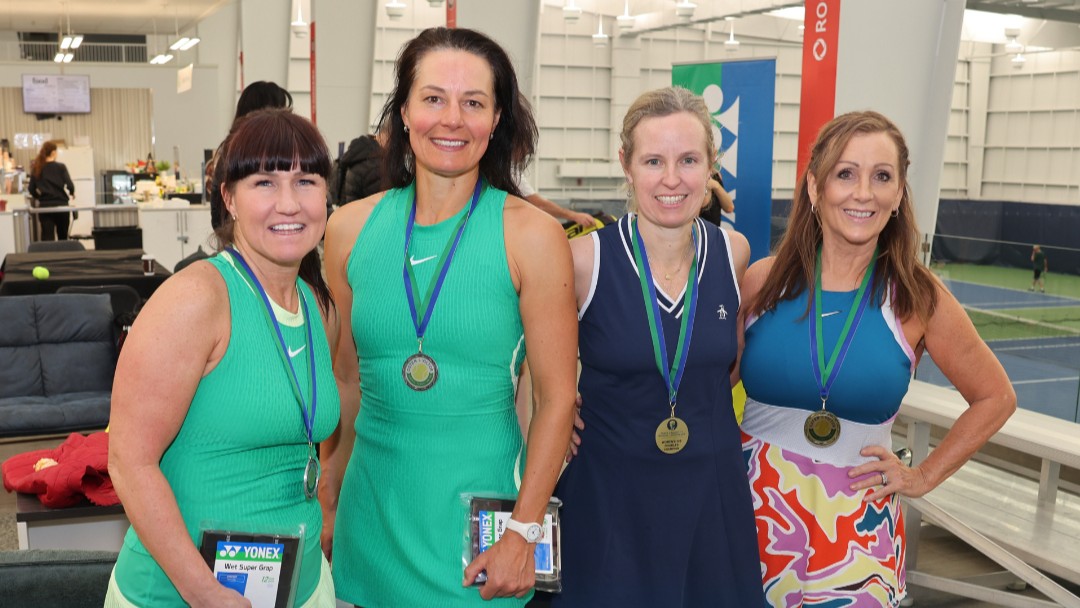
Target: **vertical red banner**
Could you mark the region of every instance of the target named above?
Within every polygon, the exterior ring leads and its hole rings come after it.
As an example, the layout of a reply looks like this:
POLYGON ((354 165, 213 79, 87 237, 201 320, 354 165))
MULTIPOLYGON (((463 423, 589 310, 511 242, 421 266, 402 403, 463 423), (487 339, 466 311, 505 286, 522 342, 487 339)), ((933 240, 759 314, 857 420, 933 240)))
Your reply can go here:
POLYGON ((446 27, 452 29, 456 28, 456 0, 447 0, 446 7, 446 27))
POLYGON ((839 16, 841 0, 806 0, 805 7, 803 52, 796 180, 804 174, 809 160, 810 148, 820 128, 835 116, 835 97, 836 93, 839 16))
POLYGON ((309 60, 310 82, 310 103, 311 119, 312 123, 317 125, 316 114, 316 35, 315 23, 313 20, 309 26, 310 37, 309 38, 309 60))

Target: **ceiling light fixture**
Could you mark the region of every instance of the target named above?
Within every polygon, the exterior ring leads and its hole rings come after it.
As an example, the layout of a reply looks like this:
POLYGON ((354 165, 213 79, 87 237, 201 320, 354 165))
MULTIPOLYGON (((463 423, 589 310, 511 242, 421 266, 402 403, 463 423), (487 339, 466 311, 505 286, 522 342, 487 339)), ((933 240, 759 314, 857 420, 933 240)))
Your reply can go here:
POLYGON ((675 8, 676 16, 683 20, 688 20, 692 18, 694 14, 697 5, 687 0, 682 0, 676 4, 675 8))
POLYGON ((726 17, 725 20, 729 22, 729 38, 724 42, 725 50, 729 52, 734 52, 738 50, 740 43, 739 41, 735 39, 734 28, 734 18, 730 17, 726 17))
POLYGON ((564 19, 568 23, 574 23, 578 21, 582 14, 582 9, 575 4, 574 0, 567 0, 562 10, 564 19))
POLYGON ((390 20, 398 20, 404 15, 406 7, 404 3, 398 0, 389 0, 385 5, 385 10, 390 20))
POLYGON ((592 36, 593 44, 596 47, 605 47, 608 42, 609 36, 603 32, 603 19, 602 15, 598 15, 598 32, 592 36))
POLYGON ((59 63, 70 63, 73 59, 73 51, 79 47, 83 40, 83 36, 79 35, 73 35, 71 31, 69 14, 67 10, 67 4, 63 2, 65 17, 67 22, 66 35, 64 31, 63 21, 61 23, 60 32, 61 40, 59 46, 59 50, 54 57, 54 62, 59 63))
POLYGON ((625 31, 629 30, 634 27, 636 21, 636 17, 630 14, 629 0, 625 0, 624 9, 624 13, 616 18, 617 25, 620 30, 625 31))
POLYGON ((198 44, 201 40, 197 37, 190 37, 186 36, 180 37, 178 33, 178 24, 175 12, 174 15, 174 33, 178 38, 170 45, 169 49, 176 51, 186 51, 198 44))
MULTIPOLYGON (((172 60, 174 56, 170 53, 168 54, 157 52, 148 62, 153 65, 162 65, 172 60)), ((158 37, 156 29, 156 19, 153 20, 154 34, 154 45, 156 50, 157 44, 157 39, 158 37)))
POLYGON ((296 19, 290 23, 290 28, 295 37, 303 37, 308 27, 308 23, 304 21, 302 14, 302 0, 297 0, 297 12, 296 19))
POLYGON ((1012 57, 1011 61, 1012 67, 1018 69, 1023 66, 1026 61, 1025 55, 1018 53, 1012 57))

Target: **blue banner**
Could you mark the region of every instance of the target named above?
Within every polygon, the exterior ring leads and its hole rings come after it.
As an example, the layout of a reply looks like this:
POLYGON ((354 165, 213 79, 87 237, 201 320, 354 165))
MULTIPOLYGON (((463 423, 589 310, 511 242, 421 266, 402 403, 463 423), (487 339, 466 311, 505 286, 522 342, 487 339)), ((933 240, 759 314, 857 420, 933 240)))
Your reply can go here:
POLYGON ((731 194, 735 203, 735 212, 723 215, 751 244, 751 262, 769 256, 772 195, 772 179, 776 67, 774 58, 674 65, 672 72, 672 85, 684 87, 702 96, 712 116, 714 137, 719 146, 720 164, 724 188, 731 194))

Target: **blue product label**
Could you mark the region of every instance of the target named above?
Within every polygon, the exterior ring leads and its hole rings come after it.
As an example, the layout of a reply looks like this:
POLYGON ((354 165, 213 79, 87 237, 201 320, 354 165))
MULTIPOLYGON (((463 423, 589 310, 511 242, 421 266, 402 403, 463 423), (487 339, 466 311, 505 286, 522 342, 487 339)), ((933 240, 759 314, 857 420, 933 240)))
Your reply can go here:
POLYGON ((248 576, 246 573, 224 572, 217 572, 217 580, 224 586, 234 590, 243 595, 246 589, 248 576))

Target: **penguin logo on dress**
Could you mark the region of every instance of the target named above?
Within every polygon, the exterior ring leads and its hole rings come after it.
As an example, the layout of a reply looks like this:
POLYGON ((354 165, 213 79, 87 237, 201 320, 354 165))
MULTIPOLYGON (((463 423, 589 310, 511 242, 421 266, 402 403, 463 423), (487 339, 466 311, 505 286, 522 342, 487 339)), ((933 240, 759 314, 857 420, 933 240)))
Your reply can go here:
POLYGON ((718 318, 721 320, 726 320, 728 315, 725 307, 722 303, 717 310, 718 318))

